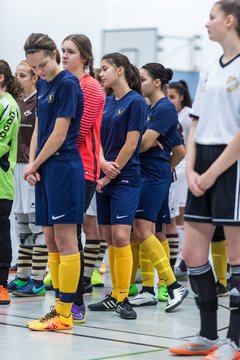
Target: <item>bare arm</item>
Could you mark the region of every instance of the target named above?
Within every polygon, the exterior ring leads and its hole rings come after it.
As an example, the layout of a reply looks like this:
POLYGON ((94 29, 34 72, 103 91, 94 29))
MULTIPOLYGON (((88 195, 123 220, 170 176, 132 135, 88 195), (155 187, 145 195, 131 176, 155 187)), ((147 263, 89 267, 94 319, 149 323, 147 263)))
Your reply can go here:
POLYGON ((38 118, 36 118, 35 125, 31 140, 30 144, 29 159, 29 163, 32 163, 35 159, 37 146, 38 130, 38 118))
POLYGON ((172 155, 170 159, 170 163, 171 169, 175 168, 183 159, 185 156, 186 150, 185 152, 185 147, 182 143, 182 145, 178 145, 173 147, 172 150, 172 155))
POLYGON ((101 168, 105 167, 105 171, 103 170, 106 175, 106 176, 98 181, 97 190, 99 192, 101 192, 103 187, 106 185, 114 178, 119 174, 121 169, 125 166, 131 157, 135 150, 137 146, 140 134, 139 131, 129 131, 127 134, 126 140, 117 157, 114 162, 107 162, 104 158, 103 152, 101 149, 101 168))
POLYGON ((140 153, 147 151, 147 150, 153 146, 154 146, 155 142, 158 138, 160 135, 159 133, 153 130, 148 129, 144 134, 142 140, 141 146, 140 149, 140 153))
MULTIPOLYGON (((65 140, 68 130, 70 123, 70 118, 57 118, 55 124, 54 128, 51 134, 48 138, 42 149, 36 158, 27 166, 24 175, 25 180, 27 176, 36 172, 42 163, 44 162, 59 149, 65 140)), ((32 152, 36 144, 35 141, 35 136, 33 139, 33 143, 31 153, 31 160, 32 158, 32 152)))
POLYGON ((119 170, 121 170, 127 163, 133 154, 137 146, 140 135, 140 132, 138 131, 129 131, 127 134, 126 140, 124 145, 121 149, 115 161, 119 166, 119 170))
POLYGON ((192 123, 189 133, 188 141, 187 154, 187 159, 186 172, 188 183, 189 190, 196 196, 200 196, 203 195, 203 192, 199 186, 197 182, 199 175, 194 169, 195 165, 196 157, 196 145, 194 139, 194 135, 197 124, 197 120, 193 120, 192 123))

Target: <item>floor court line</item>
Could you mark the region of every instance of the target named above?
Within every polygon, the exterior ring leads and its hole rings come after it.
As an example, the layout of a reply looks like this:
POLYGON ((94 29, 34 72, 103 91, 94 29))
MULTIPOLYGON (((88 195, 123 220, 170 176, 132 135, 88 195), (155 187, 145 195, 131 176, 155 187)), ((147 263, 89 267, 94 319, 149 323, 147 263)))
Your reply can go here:
POLYGON ((154 350, 146 351, 130 353, 126 354, 118 355, 113 356, 115 355, 108 357, 94 358, 91 360, 104 360, 117 358, 121 358, 131 356, 146 354, 150 354, 151 353, 164 351, 167 348, 160 348, 162 349, 154 350))

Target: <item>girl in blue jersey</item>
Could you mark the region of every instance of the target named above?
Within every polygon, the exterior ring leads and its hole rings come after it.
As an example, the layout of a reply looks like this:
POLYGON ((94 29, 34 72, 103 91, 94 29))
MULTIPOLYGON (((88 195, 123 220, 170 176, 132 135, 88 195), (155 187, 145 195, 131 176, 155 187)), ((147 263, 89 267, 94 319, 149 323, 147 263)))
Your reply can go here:
POLYGON ((97 188, 97 207, 98 221, 102 226, 105 238, 109 246, 109 260, 112 283, 112 293, 99 303, 89 305, 89 309, 93 311, 115 310, 123 319, 135 319, 137 315, 127 300, 132 268, 132 257, 130 243, 130 236, 135 214, 139 199, 141 173, 140 175, 139 153, 143 123, 146 116, 146 104, 144 99, 140 94, 141 84, 138 70, 133 66, 125 55, 118 53, 107 54, 102 58, 100 75, 104 87, 113 89, 114 95, 108 97, 104 109, 101 130, 102 153, 101 164, 102 173, 97 188))
MULTIPOLYGON (((164 249, 161 244, 153 233, 153 226, 168 194, 172 179, 170 163, 171 150, 177 133, 178 119, 175 107, 165 95, 163 89, 171 78, 173 73, 171 69, 166 69, 163 65, 156 63, 148 63, 141 68, 140 72, 142 83, 142 94, 149 99, 150 104, 147 117, 144 126, 144 132, 140 149, 141 175, 141 195, 136 213, 136 217, 134 225, 134 234, 135 238, 141 245, 142 250, 155 266, 159 276, 159 279, 165 281, 169 294, 169 299, 165 310, 168 312, 179 306, 188 293, 187 289, 177 283, 164 249), (155 146, 157 141, 162 146, 155 146)), ((146 297, 148 304, 154 304, 158 303, 153 288, 143 288, 142 292, 131 300, 131 304, 137 306, 146 304, 146 297)))
POLYGON ((80 260, 77 239, 77 224, 81 224, 83 220, 84 188, 84 178, 83 167, 76 143, 79 134, 80 122, 83 110, 83 97, 78 78, 67 71, 62 70, 58 64, 59 56, 55 43, 45 34, 32 34, 27 39, 24 46, 27 60, 40 78, 37 84, 37 94, 38 98, 36 123, 30 146, 29 164, 25 170, 24 177, 31 184, 36 184, 36 225, 42 225, 49 252, 49 266, 56 297, 56 308, 39 320, 28 323, 28 327, 33 330, 67 330, 72 328, 71 308, 78 282, 80 271, 80 260))

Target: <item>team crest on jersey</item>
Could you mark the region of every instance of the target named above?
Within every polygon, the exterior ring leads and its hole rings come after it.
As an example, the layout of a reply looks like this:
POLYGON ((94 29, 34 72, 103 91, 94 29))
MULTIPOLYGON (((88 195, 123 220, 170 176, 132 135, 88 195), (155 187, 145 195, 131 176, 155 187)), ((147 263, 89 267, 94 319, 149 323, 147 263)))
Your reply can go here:
POLYGON ((237 78, 232 76, 229 76, 228 80, 227 78, 227 90, 226 88, 227 92, 229 92, 230 93, 237 89, 239 86, 239 82, 237 78))
POLYGON ((147 121, 146 119, 147 123, 150 123, 152 117, 153 116, 149 115, 147 117, 147 121))
POLYGON ((48 103, 52 103, 54 100, 54 94, 50 94, 48 98, 48 103))
POLYGON ((116 115, 118 116, 122 115, 125 109, 121 108, 117 110, 116 115))
POLYGON ((24 112, 24 115, 27 117, 31 115, 33 113, 29 110, 28 110, 24 112))

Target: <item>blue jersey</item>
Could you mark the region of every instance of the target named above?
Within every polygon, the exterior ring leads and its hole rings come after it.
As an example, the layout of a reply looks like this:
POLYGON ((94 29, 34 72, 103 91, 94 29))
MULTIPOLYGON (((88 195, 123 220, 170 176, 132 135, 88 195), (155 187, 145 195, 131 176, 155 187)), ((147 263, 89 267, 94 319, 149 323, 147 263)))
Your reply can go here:
POLYGON ((161 177, 161 172, 159 166, 159 162, 163 161, 165 162, 169 162, 173 145, 178 137, 177 133, 178 121, 178 116, 175 107, 171 101, 166 97, 164 97, 157 102, 153 107, 149 107, 148 114, 144 126, 144 132, 149 129, 153 130, 159 133, 159 137, 156 139, 163 145, 163 151, 159 146, 152 147, 146 151, 140 154, 141 168, 142 177, 151 178, 156 180, 161 177))
POLYGON ((57 152, 57 158, 62 159, 60 158, 68 159, 79 158, 79 152, 76 143, 76 141, 79 135, 80 127, 80 122, 83 111, 83 95, 80 87, 78 78, 66 70, 59 73, 52 81, 48 82, 44 80, 40 79, 37 84, 37 92, 38 98, 37 105, 38 127, 38 141, 37 154, 40 152, 55 126, 56 119, 62 117, 71 119, 70 125, 64 142, 57 152))
MULTIPOLYGON (((130 131, 137 131, 142 132, 144 120, 145 120, 147 112, 147 106, 143 97, 138 93, 132 90, 117 101, 114 96, 107 97, 103 113, 101 128, 101 140, 104 156, 107 161, 115 161, 121 149, 125 143, 127 134, 130 131)), ((134 180, 132 181, 140 180, 139 153, 141 142, 141 135, 138 144, 134 152, 129 160, 115 180, 114 179, 111 183, 121 180, 134 180)))

